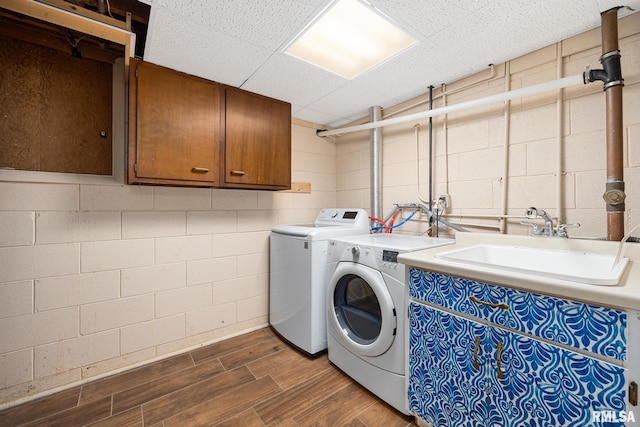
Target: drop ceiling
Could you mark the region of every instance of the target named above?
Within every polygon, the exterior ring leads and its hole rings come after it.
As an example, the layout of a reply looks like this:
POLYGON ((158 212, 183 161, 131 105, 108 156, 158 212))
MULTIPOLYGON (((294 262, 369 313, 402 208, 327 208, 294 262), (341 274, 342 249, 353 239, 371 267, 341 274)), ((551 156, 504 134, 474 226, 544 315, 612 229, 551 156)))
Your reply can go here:
MULTIPOLYGON (((290 102, 293 117, 320 125, 337 127, 367 116, 369 107, 378 106, 386 108, 425 93, 429 85, 449 83, 487 68, 489 64, 498 64, 599 26, 600 12, 622 4, 615 0, 369 0, 370 4, 391 18, 420 41, 399 55, 350 81, 315 67, 283 53, 284 47, 332 1, 328 0, 143 0, 151 9, 144 55, 145 60, 212 80, 290 102)), ((628 0, 624 5, 640 11, 640 0, 628 0)), ((624 9, 619 12, 620 18, 634 12, 624 9)))

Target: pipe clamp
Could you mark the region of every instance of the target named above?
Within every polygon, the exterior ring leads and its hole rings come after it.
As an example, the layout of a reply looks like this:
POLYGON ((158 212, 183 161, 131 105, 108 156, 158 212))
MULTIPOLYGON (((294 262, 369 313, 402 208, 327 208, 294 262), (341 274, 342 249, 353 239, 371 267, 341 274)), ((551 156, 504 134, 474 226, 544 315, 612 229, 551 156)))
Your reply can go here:
POLYGON ((625 210, 625 203, 626 195, 624 191, 624 181, 613 180, 606 183, 606 190, 602 197, 607 204, 606 208, 608 212, 620 212, 625 210))

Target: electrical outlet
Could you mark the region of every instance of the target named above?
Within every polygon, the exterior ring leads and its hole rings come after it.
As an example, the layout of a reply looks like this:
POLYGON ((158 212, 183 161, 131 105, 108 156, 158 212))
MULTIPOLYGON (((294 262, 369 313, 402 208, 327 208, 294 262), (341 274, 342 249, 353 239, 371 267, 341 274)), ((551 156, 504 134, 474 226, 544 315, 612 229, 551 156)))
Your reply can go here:
POLYGON ((446 208, 450 207, 450 195, 448 194, 443 194, 439 196, 439 200, 441 200, 443 204, 444 208, 446 208))

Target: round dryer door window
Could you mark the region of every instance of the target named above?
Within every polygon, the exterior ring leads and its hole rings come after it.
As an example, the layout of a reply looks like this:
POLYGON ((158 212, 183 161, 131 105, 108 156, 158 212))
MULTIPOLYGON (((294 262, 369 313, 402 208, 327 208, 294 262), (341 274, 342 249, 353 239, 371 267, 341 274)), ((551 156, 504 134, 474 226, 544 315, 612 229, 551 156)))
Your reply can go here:
POLYGON ((331 307, 329 315, 329 319, 341 343, 357 354, 369 356, 377 356, 385 352, 392 345, 396 331, 396 315, 392 299, 381 275, 378 271, 357 263, 340 263, 337 268, 330 283, 331 307))

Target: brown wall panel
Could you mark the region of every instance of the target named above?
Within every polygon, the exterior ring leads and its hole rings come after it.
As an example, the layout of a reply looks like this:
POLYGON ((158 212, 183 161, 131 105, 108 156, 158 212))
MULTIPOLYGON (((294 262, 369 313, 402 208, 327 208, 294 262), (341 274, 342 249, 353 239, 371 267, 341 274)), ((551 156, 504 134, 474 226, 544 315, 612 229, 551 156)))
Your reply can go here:
POLYGON ((85 59, 73 58, 71 54, 39 46, 4 36, 0 36, 0 90, 0 167, 28 170, 107 175, 111 174, 112 152, 112 68, 111 64, 85 59), (106 132, 106 137, 101 137, 100 132, 106 132))

